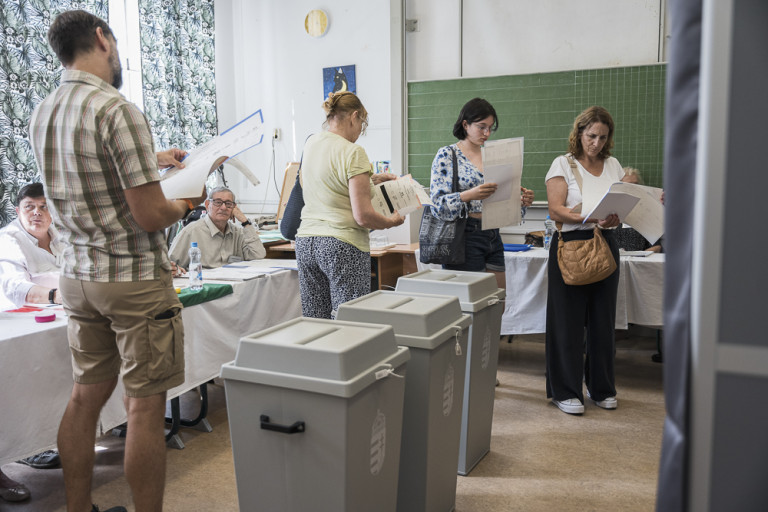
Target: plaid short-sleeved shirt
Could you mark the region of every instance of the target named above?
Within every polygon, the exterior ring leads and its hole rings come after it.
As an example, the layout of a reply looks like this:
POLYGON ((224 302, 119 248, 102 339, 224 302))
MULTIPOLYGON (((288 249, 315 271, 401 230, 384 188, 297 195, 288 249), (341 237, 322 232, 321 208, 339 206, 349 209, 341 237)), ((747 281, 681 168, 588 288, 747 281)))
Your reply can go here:
POLYGON ((129 209, 124 190, 160 180, 157 159, 148 123, 142 112, 110 85, 94 75, 83 71, 65 70, 59 87, 37 106, 30 121, 31 144, 42 176, 48 202, 55 224, 68 245, 64 252, 63 276, 86 281, 111 282, 159 280, 161 269, 170 269, 163 232, 148 233, 139 226, 129 209))

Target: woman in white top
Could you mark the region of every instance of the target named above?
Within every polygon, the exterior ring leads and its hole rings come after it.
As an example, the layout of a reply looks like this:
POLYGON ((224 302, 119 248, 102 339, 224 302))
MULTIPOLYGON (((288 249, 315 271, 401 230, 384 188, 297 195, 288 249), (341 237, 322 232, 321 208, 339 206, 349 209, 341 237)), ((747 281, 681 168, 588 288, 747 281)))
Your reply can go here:
POLYGON ((590 218, 584 223, 581 206, 582 200, 582 187, 590 192, 592 196, 604 193, 612 183, 620 181, 624 173, 622 167, 610 152, 613 146, 614 123, 608 111, 598 105, 587 109, 576 118, 569 140, 569 154, 556 158, 546 176, 546 182, 550 218, 563 225, 553 238, 548 261, 548 296, 546 322, 546 336, 547 396, 563 411, 570 414, 584 413, 582 382, 586 382, 587 394, 600 408, 613 409, 617 408, 614 368, 615 339, 614 330, 619 268, 610 276, 593 284, 577 286, 565 285, 557 261, 557 251, 559 236, 565 241, 591 239, 595 225, 601 227, 615 259, 619 261, 618 246, 611 230, 619 224, 619 219, 614 213, 603 219, 590 218), (578 184, 573 172, 578 172, 583 180, 582 186, 578 184), (586 327, 586 348, 584 337, 586 327))

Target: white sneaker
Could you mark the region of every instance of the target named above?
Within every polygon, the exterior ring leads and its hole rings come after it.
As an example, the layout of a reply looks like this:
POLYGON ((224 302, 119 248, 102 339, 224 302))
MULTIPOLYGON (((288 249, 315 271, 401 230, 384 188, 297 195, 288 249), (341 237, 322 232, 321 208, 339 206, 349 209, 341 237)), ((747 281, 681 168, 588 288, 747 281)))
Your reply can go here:
POLYGON ((582 403, 576 398, 567 399, 562 401, 559 401, 553 398, 552 401, 559 409, 566 413, 571 414, 584 414, 584 407, 582 403))
POLYGON ((618 403, 616 397, 609 397, 603 400, 599 401, 594 400, 590 395, 587 389, 587 397, 595 403, 599 407, 606 409, 616 409, 618 403))

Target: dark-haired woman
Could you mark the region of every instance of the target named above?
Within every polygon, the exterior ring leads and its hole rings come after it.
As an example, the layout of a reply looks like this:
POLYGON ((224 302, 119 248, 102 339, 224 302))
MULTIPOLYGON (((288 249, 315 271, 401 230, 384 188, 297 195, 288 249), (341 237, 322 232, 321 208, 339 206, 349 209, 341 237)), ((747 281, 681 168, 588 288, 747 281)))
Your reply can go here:
POLYGON ((612 183, 620 181, 624 173, 620 164, 611 154, 614 132, 614 123, 608 111, 595 105, 587 109, 576 118, 569 139, 569 153, 554 160, 546 177, 549 212, 550 218, 563 225, 553 238, 548 261, 548 294, 546 320, 546 395, 565 413, 580 414, 584 412, 583 383, 586 383, 588 397, 598 406, 605 409, 617 408, 614 368, 615 339, 614 332, 619 271, 619 257, 618 246, 612 231, 619 223, 619 219, 614 213, 604 219, 584 218, 581 212, 582 189, 590 190, 592 196, 604 193, 612 183), (565 284, 558 265, 557 252, 559 236, 565 241, 591 239, 595 225, 599 225, 617 263, 617 268, 613 274, 599 282, 578 286, 565 284))
POLYGON ((340 304, 369 293, 371 268, 369 234, 370 229, 385 229, 402 224, 405 219, 396 212, 388 217, 375 212, 371 200, 373 180, 393 179, 393 175, 373 174, 372 166, 364 149, 355 143, 367 125, 368 113, 358 98, 352 92, 331 93, 323 105, 326 115, 327 130, 310 137, 305 144, 301 174, 301 180, 305 205, 301 214, 301 224, 296 235, 296 249, 303 317, 331 318, 340 304))
MULTIPOLYGON (((431 170, 430 193, 433 204, 432 214, 443 220, 453 220, 460 216, 468 218, 465 230, 466 256, 464 264, 444 265, 447 270, 486 271, 495 274, 498 288, 505 288, 505 266, 503 246, 498 229, 482 230, 482 201, 493 194, 498 186, 494 183, 486 183, 483 176, 482 148, 491 133, 498 129, 498 120, 495 110, 489 102, 480 98, 474 98, 464 105, 453 128, 453 135, 458 139, 457 143, 440 148, 435 156, 431 170), (458 166, 459 192, 452 192, 453 166, 453 155, 455 151, 458 166)), ((534 196, 533 191, 522 188, 522 206, 530 206, 534 196)))

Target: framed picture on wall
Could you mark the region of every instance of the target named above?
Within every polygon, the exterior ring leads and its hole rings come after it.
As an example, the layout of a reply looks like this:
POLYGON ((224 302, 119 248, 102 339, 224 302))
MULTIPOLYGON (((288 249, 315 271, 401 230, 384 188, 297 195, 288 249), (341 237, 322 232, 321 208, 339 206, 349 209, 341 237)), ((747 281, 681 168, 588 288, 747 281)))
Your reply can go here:
POLYGON ((331 92, 348 91, 356 94, 356 82, 355 65, 347 65, 333 67, 323 68, 324 99, 326 99, 331 92))

